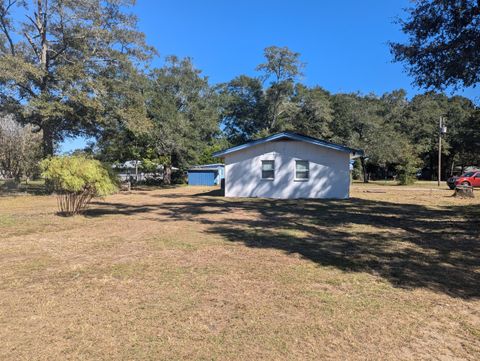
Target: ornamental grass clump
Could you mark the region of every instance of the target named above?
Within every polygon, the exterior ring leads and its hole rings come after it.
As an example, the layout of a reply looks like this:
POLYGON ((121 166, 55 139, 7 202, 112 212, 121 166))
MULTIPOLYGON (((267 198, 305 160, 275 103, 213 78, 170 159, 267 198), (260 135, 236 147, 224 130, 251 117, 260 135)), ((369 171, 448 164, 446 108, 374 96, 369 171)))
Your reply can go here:
POLYGON ((85 210, 92 199, 96 197, 102 197, 116 192, 118 188, 118 182, 110 169, 97 160, 87 158, 83 156, 58 156, 43 160, 40 164, 42 170, 42 174, 46 181, 51 183, 54 191, 57 195, 58 203, 60 214, 67 216, 72 216, 80 213, 85 210))

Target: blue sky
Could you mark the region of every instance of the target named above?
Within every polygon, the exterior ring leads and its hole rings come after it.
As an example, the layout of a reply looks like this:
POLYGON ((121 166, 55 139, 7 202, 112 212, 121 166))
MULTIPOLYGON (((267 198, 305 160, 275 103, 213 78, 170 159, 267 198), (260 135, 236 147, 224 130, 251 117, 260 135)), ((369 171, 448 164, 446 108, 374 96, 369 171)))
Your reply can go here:
MULTIPOLYGON (((409 97, 423 91, 411 85, 411 78, 404 72, 401 64, 392 63, 387 43, 405 39, 398 26, 394 22, 395 18, 403 15, 403 9, 411 5, 410 0, 288 0, 168 0, 138 0, 133 12, 138 16, 140 30, 146 34, 148 43, 156 47, 161 57, 153 62, 153 66, 161 66, 163 57, 173 54, 182 57, 192 57, 196 66, 214 83, 227 81, 240 74, 255 75, 254 67, 263 61, 263 49, 270 45, 285 46, 301 54, 301 58, 306 64, 303 82, 309 85, 319 85, 332 92, 373 92, 379 94, 401 88, 406 89, 409 97)), ((84 139, 71 139, 62 144, 62 152, 84 147, 84 139)), ((469 89, 457 93, 479 101, 480 93, 479 89, 469 89)))

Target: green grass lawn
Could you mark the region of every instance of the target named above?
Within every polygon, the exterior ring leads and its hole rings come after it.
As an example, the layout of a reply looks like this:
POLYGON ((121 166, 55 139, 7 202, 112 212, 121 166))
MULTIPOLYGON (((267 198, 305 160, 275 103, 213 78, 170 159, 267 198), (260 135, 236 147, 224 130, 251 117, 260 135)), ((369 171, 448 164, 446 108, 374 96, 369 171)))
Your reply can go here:
POLYGON ((0 197, 0 360, 52 360, 57 359, 94 360, 258 360, 303 360, 307 359, 376 360, 480 359, 480 245, 478 241, 479 199, 462 200, 451 197, 451 191, 410 190, 406 187, 385 187, 385 193, 371 193, 362 185, 354 184, 351 199, 341 201, 234 199, 219 197, 215 188, 183 187, 158 190, 147 188, 115 195, 96 202, 84 215, 69 218, 56 216, 56 200, 52 195, 0 197))

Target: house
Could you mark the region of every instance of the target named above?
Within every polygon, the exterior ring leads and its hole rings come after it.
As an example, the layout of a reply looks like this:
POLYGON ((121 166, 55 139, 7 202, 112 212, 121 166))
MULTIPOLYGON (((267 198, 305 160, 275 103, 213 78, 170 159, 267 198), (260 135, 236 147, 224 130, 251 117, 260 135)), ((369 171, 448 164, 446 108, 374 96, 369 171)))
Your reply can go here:
MULTIPOLYGON (((143 169, 142 161, 138 160, 129 160, 125 162, 112 165, 112 168, 117 171, 117 175, 121 181, 129 181, 142 182, 147 181, 150 179, 159 179, 163 178, 163 165, 161 164, 156 165, 154 171, 145 173, 143 169)), ((171 167, 172 171, 178 171, 179 169, 175 167, 171 167)))
POLYGON ((215 153, 213 157, 222 157, 225 161, 225 197, 259 197, 289 199, 294 198, 329 198, 344 199, 349 197, 350 177, 350 159, 363 156, 363 151, 298 134, 289 132, 283 132, 268 137, 256 140, 215 153))
POLYGON ((187 171, 188 181, 188 185, 197 185, 210 186, 219 185, 224 177, 224 164, 216 163, 217 164, 212 164, 198 165, 191 168, 187 171))

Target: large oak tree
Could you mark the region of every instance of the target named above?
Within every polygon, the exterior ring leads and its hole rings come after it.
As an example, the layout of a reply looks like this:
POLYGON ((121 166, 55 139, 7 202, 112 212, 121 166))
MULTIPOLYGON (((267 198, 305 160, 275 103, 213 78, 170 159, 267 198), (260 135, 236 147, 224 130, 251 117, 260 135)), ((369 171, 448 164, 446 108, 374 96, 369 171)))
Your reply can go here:
POLYGON ((152 51, 144 42, 144 35, 136 29, 136 18, 125 11, 134 4, 134 0, 0 0, 0 99, 2 108, 21 116, 22 120, 42 130, 44 156, 53 154, 56 143, 65 137, 83 134, 95 134, 102 126, 102 122, 139 120, 146 112, 141 97, 135 93, 135 87, 128 86, 135 78, 136 67, 148 58, 152 51))

